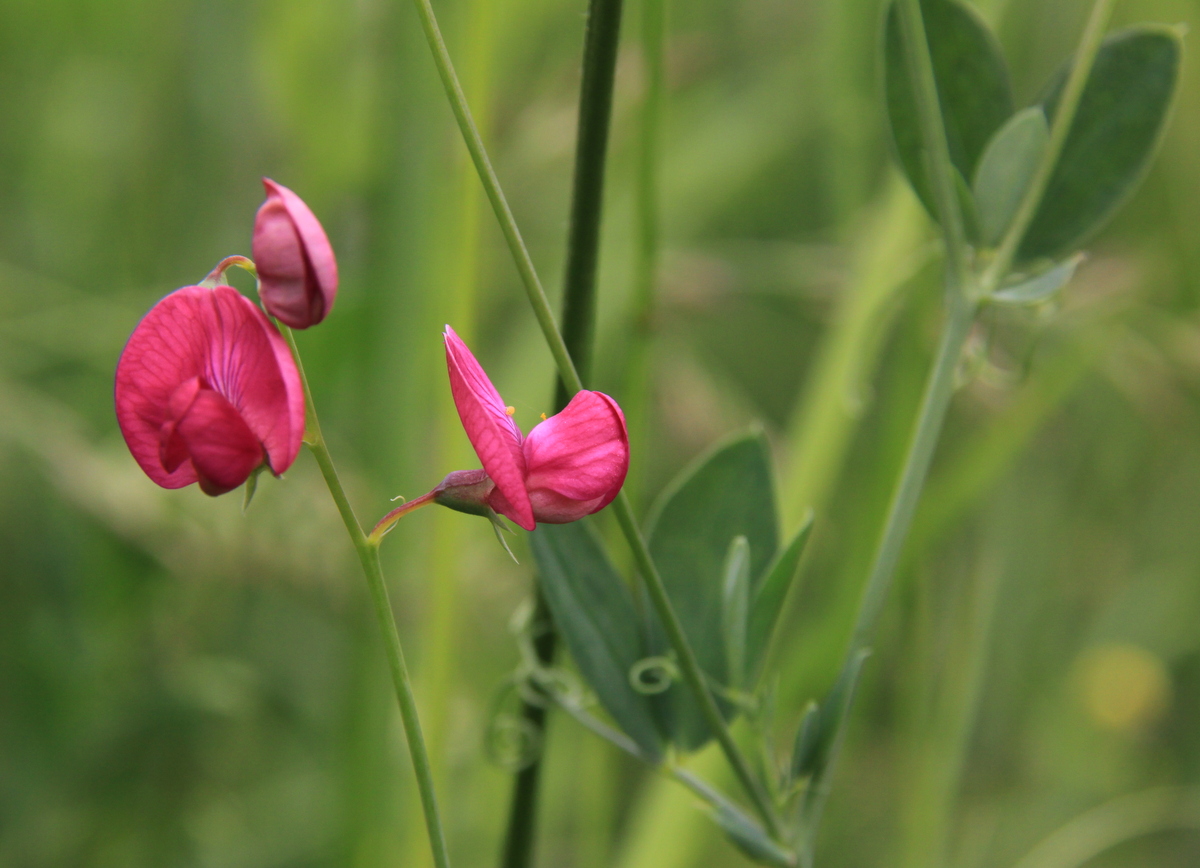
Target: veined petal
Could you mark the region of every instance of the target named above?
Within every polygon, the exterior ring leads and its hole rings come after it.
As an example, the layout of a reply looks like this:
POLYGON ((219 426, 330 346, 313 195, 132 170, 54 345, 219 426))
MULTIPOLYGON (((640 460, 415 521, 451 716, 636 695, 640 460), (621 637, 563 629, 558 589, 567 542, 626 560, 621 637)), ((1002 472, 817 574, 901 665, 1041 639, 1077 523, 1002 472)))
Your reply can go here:
POLYGON ((172 412, 172 398, 178 406, 183 400, 177 393, 181 385, 192 380, 226 399, 265 451, 271 470, 281 474, 295 459, 303 436, 304 407, 299 375, 287 345, 262 311, 231 287, 221 286, 211 289, 192 285, 169 294, 151 309, 136 328, 123 351, 116 371, 115 398, 118 423, 134 458, 151 479, 163 487, 178 488, 199 480, 195 468, 187 461, 176 464, 178 446, 169 431, 164 443, 164 425, 177 424, 189 400, 172 412), (163 464, 165 457, 174 467, 170 470, 163 464))
POLYGON ((626 477, 629 459, 628 437, 623 414, 614 400, 603 393, 584 390, 576 394, 562 412, 542 422, 532 430, 523 445, 526 461, 526 486, 536 519, 553 523, 575 520, 603 508, 615 498, 626 477))
POLYGON ((209 495, 223 494, 240 486, 263 461, 264 453, 261 445, 242 417, 232 404, 217 392, 202 388, 175 427, 175 433, 185 447, 197 474, 201 488, 209 495))
POLYGON ((496 489, 509 511, 497 509, 527 530, 533 530, 535 526, 532 508, 525 490, 525 456, 522 450, 522 435, 506 408, 499 394, 465 343, 447 325, 444 337, 452 395, 466 434, 489 477, 495 482, 496 489))

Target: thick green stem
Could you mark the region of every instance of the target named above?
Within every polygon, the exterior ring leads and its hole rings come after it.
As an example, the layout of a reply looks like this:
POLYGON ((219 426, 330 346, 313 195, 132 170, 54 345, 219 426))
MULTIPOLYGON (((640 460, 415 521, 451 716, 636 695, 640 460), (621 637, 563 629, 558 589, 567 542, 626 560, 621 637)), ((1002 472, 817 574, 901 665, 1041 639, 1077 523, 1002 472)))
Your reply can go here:
MULTIPOLYGON (((581 386, 589 380, 593 351, 597 271, 606 159, 622 7, 622 0, 590 0, 584 46, 573 190, 565 276, 562 338, 569 357, 574 362, 581 386)), ((525 868, 531 862, 536 822, 537 800, 542 764, 540 755, 516 775, 502 862, 503 868, 525 868)), ((552 666, 558 638, 548 606, 539 589, 535 588, 534 624, 540 629, 533 646, 541 666, 552 666)), ((524 702, 521 711, 523 719, 539 732, 545 727, 546 709, 542 704, 524 702)), ((565 379, 559 379, 556 389, 556 410, 561 411, 578 389, 569 388, 565 379)))
POLYGON ((293 333, 286 327, 280 327, 290 346, 302 381, 307 413, 305 440, 316 460, 359 558, 367 583, 383 640, 424 813, 428 835, 435 865, 439 868, 450 868, 441 819, 437 805, 429 756, 422 733, 417 709, 379 558, 379 539, 367 537, 352 509, 322 434, 318 418, 293 333))
MULTIPOLYGON (((462 133, 524 283, 529 301, 558 367, 559 375, 568 392, 572 394, 584 388, 561 334, 473 121, 428 0, 414 0, 441 77, 462 133)), ((708 722, 737 775, 773 835, 782 838, 780 824, 767 795, 734 741, 710 691, 671 605, 626 497, 623 491, 612 504, 619 523, 650 590, 651 598, 664 625, 690 688, 694 691, 708 722)))

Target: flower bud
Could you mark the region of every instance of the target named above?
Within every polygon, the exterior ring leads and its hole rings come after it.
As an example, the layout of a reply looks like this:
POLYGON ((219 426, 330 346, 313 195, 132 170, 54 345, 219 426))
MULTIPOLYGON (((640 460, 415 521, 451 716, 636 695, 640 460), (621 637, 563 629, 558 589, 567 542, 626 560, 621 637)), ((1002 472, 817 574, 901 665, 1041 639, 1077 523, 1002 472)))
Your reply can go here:
POLYGON ((263 183, 268 197, 256 214, 252 250, 260 283, 259 294, 263 305, 270 314, 292 328, 305 329, 322 321, 332 309, 336 296, 338 281, 337 265, 332 248, 320 223, 305 203, 289 189, 264 178, 263 183))

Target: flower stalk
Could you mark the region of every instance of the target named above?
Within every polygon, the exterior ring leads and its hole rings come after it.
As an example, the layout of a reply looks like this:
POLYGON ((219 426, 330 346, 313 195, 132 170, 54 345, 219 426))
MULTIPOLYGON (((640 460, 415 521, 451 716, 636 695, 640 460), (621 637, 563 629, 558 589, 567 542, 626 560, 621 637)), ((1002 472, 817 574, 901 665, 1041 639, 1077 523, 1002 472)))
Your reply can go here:
MULTIPOLYGON (((300 376, 307 408, 307 424, 304 439, 314 456, 356 551, 367 582, 385 649, 425 817, 427 832, 436 868, 449 868, 450 864, 434 788, 432 769, 421 726, 401 643, 395 623, 379 557, 379 543, 382 535, 365 534, 350 504, 323 436, 309 386, 292 331, 285 326, 282 331, 292 351, 300 376)), ((413 500, 398 509, 415 508, 418 501, 413 500)))

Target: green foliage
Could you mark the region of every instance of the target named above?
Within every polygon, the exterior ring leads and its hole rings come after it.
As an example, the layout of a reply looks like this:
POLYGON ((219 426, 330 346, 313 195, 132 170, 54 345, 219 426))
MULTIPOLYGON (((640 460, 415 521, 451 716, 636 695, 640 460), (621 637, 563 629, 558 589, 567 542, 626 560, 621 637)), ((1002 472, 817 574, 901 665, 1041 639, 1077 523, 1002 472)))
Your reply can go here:
MULTIPOLYGON (((1056 257, 1071 250, 1100 228, 1139 182, 1159 141, 1179 78, 1182 46, 1179 32, 1167 28, 1143 26, 1126 30, 1108 37, 1101 46, 1065 144, 1038 211, 1019 249, 1022 259, 1056 257)), ((1070 67, 1069 60, 1050 81, 1040 102, 1052 122, 1070 67)))
POLYGON ((585 521, 561 525, 539 525, 530 538, 543 594, 557 626, 578 667, 606 710, 651 760, 661 756, 662 745, 647 696, 631 685, 631 672, 638 661, 645 656, 638 615, 629 589, 611 564, 601 544, 585 521))
POLYGON ((726 683, 733 690, 742 690, 746 679, 747 647, 747 632, 749 624, 751 575, 750 570, 750 550, 745 536, 737 536, 731 542, 722 573, 722 636, 727 663, 726 683))
MULTIPOLYGON (((750 594, 757 594, 777 548, 777 521, 774 502, 774 486, 765 439, 761 433, 750 433, 721 444, 686 469, 662 497, 650 520, 649 545, 673 604, 704 671, 717 684, 723 683, 729 668, 724 642, 712 640, 724 634, 724 581, 727 556, 736 537, 744 537, 749 551, 750 594)), ((655 701, 663 728, 679 748, 693 751, 707 742, 712 734, 684 684, 675 684, 655 701)), ((652 653, 665 654, 669 648, 656 621, 652 628, 652 653)))
MULTIPOLYGON (((922 0, 921 4, 951 161, 958 173, 960 199, 968 188, 964 180, 972 177, 989 140, 1014 111, 1008 69, 996 38, 974 9, 959 0, 922 0)), ((921 137, 917 107, 904 51, 903 37, 895 1, 889 7, 885 21, 883 63, 887 113, 892 143, 901 166, 930 215, 936 214, 921 137)))

